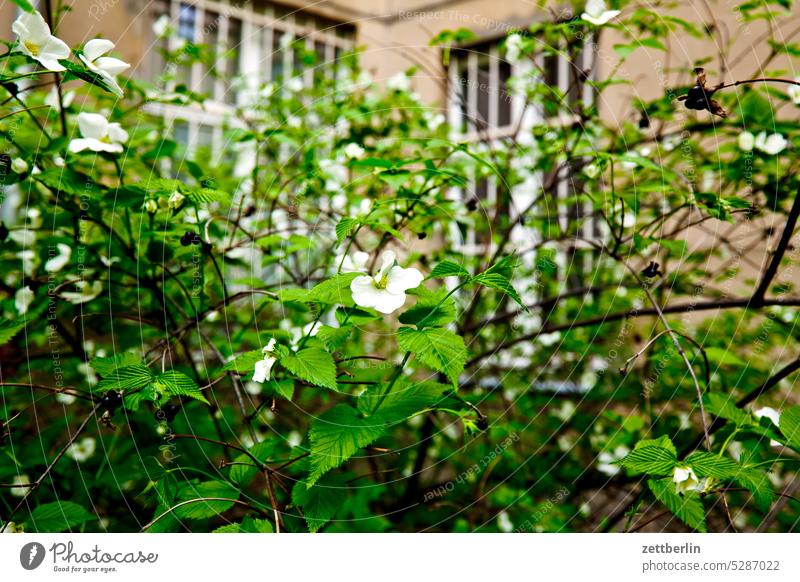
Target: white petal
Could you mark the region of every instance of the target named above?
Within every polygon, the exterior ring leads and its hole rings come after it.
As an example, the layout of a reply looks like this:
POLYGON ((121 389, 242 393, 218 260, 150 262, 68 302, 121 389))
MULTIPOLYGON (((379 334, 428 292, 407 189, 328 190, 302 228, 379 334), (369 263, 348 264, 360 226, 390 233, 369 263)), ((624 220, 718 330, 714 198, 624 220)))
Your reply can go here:
POLYGON ((119 123, 111 123, 108 127, 108 137, 114 142, 120 143, 124 143, 128 141, 129 136, 127 132, 123 129, 119 123))
POLYGON ((45 271, 50 272, 57 272, 64 268, 69 263, 71 258, 72 248, 68 245, 59 242, 58 246, 59 254, 49 259, 45 264, 45 271))
POLYGON ((115 47, 114 43, 106 39, 94 39, 87 42, 83 49, 83 52, 90 61, 95 61, 103 55, 111 51, 115 47))
POLYGON ((350 287, 354 301, 358 306, 370 308, 373 307, 380 301, 382 291, 376 287, 372 278, 368 276, 359 276, 352 280, 350 287))
POLYGON ((405 293, 393 294, 385 290, 379 290, 380 294, 374 308, 378 311, 385 314, 389 314, 402 307, 406 299, 405 293))
POLYGON ((119 59, 111 57, 101 57, 95 61, 96 66, 105 71, 111 75, 115 76, 130 68, 131 65, 119 59))
POLYGON ((31 41, 40 44, 48 38, 51 34, 50 28, 40 13, 35 12, 33 13, 22 13, 17 19, 12 26, 12 30, 19 36, 22 41, 31 41))
POLYGON ((276 358, 268 357, 255 363, 254 369, 253 380, 255 382, 262 383, 269 380, 271 369, 276 361, 276 358))
POLYGON ((96 142, 99 143, 99 140, 83 138, 77 138, 70 141, 68 148, 69 151, 73 153, 78 153, 83 151, 87 149, 94 149, 94 145, 96 142))
POLYGON ((101 114, 83 112, 78 115, 77 120, 80 131, 83 137, 90 138, 94 138, 99 140, 108 136, 108 121, 101 114))
POLYGON ((70 50, 64 41, 54 36, 50 36, 40 49, 43 56, 46 55, 51 58, 58 59, 65 59, 70 57, 70 50))
POLYGON ((46 70, 51 71, 57 72, 66 71, 65 67, 60 64, 55 58, 51 58, 47 56, 43 55, 38 57, 34 57, 46 70))
POLYGON ((34 299, 34 292, 27 286, 18 290, 15 294, 15 307, 20 315, 27 313, 29 307, 34 299))
POLYGON ((390 270, 387 280, 386 290, 393 294, 398 294, 403 293, 407 290, 417 287, 421 284, 424 278, 421 272, 414 268, 404 268, 396 266, 390 270))

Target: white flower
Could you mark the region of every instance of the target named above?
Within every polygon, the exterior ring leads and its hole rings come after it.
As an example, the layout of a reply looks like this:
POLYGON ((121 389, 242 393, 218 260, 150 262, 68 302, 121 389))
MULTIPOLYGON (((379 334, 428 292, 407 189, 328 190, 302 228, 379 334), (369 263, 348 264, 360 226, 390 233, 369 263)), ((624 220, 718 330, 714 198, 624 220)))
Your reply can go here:
MULTIPOLYGON (((800 85, 796 85, 792 84, 787 90, 787 93, 789 97, 796 105, 800 106, 800 85)), ((800 77, 796 77, 794 80, 800 82, 800 77)))
POLYGON ((252 380, 255 382, 262 383, 270 379, 271 369, 277 361, 273 354, 276 343, 275 339, 272 337, 262 351, 265 358, 255 363, 252 380))
POLYGON ((29 286, 25 286, 17 291, 15 294, 15 308, 20 315, 27 313, 29 307, 34 299, 34 293, 29 286))
POLYGON ((80 464, 92 457, 96 449, 96 440, 91 437, 86 437, 70 445, 65 454, 80 464))
POLYGON ((22 525, 18 526, 12 521, 9 521, 4 527, 0 533, 5 534, 24 533, 24 528, 22 525))
POLYGON ((739 134, 739 139, 737 140, 739 144, 739 149, 745 152, 752 152, 754 146, 756 142, 756 138, 753 134, 748 131, 744 131, 739 134))
POLYGON ((756 148, 770 155, 776 155, 785 149, 788 144, 788 142, 781 134, 775 133, 768 135, 763 131, 756 136, 754 144, 756 148))
MULTIPOLYGON (((44 99, 44 104, 49 106, 59 112, 60 108, 58 96, 58 91, 56 87, 53 87, 44 99)), ((75 91, 67 91, 62 94, 62 103, 64 108, 68 108, 73 101, 75 96, 75 91)))
POLYGON ((12 25, 12 30, 18 37, 21 51, 38 62, 49 71, 63 71, 66 69, 57 61, 69 58, 70 49, 63 41, 52 35, 49 27, 39 12, 32 13, 22 13, 12 25))
POLYGON ((585 10, 580 17, 585 21, 586 21, 597 26, 602 26, 619 15, 621 11, 617 10, 607 10, 607 6, 604 0, 588 0, 585 6, 585 10))
POLYGON ((395 265, 396 254, 391 251, 386 251, 382 254, 383 264, 379 272, 373 277, 368 275, 356 277, 350 285, 354 302, 361 307, 373 308, 382 313, 389 314, 397 310, 405 303, 407 290, 412 289, 420 285, 424 278, 421 272, 414 268, 405 268, 395 265))
POLYGON ((52 257, 47 260, 44 267, 47 272, 57 272, 64 268, 69 262, 71 258, 72 247, 63 243, 58 243, 57 247, 58 249, 58 255, 52 257))
POLYGON ((367 264, 369 260, 369 254, 362 251, 358 251, 353 254, 352 257, 348 255, 337 255, 335 259, 335 264, 341 273, 363 272, 367 272, 367 264))
POLYGON ((172 192, 172 193, 168 199, 168 207, 172 209, 177 209, 184 203, 185 197, 180 193, 177 190, 172 192))
POLYGON ((603 451, 597 455, 597 470, 602 473, 609 476, 613 476, 620 472, 621 468, 616 462, 625 457, 631 451, 626 445, 620 445, 613 450, 615 451, 603 451))
POLYGON ((64 167, 66 163, 63 157, 59 156, 54 156, 53 161, 54 165, 58 167, 64 167))
POLYGON ((497 516, 497 525, 499 530, 505 533, 510 533, 513 529, 513 524, 510 519, 506 511, 500 511, 497 516))
POLYGON ((676 492, 680 494, 684 494, 691 491, 696 491, 701 489, 701 483, 691 467, 679 467, 674 468, 673 477, 673 481, 676 486, 676 492))
POLYGON ((109 123, 107 119, 99 114, 82 112, 77 116, 77 121, 82 137, 74 139, 69 143, 69 151, 75 153, 83 151, 87 149, 97 152, 119 153, 123 151, 122 143, 128 141, 128 133, 117 123, 109 123))
POLYGON ((583 172, 586 176, 592 179, 596 178, 599 174, 599 167, 595 164, 589 164, 583 168, 583 172))
POLYGON ((298 76, 299 77, 294 77, 288 80, 285 84, 286 88, 291 92, 295 93, 299 92, 303 90, 304 86, 302 79, 298 76))
POLYGON ((74 403, 77 399, 75 395, 67 393, 59 393, 55 395, 55 400, 60 403, 64 405, 70 405, 74 403))
POLYGON ((432 131, 436 131, 441 125, 445 123, 446 119, 444 115, 440 113, 433 115, 426 115, 427 124, 429 129, 432 131))
POLYGON ((114 94, 120 97, 124 94, 116 80, 116 76, 129 68, 129 64, 119 59, 111 57, 105 56, 108 53, 115 47, 114 43, 106 39, 93 39, 85 44, 82 54, 78 55, 88 69, 97 74, 108 84, 114 94))
POLYGON ((779 427, 780 416, 780 412, 770 407, 763 407, 759 409, 754 411, 753 413, 756 419, 760 419, 763 417, 770 419, 775 426, 779 427))
POLYGON ((63 291, 60 294, 61 297, 73 304, 80 304, 88 302, 99 296, 103 289, 102 282, 96 279, 90 286, 88 282, 83 280, 79 280, 74 282, 75 287, 79 290, 77 292, 63 291))
POLYGON ((27 474, 23 474, 21 475, 17 475, 12 479, 12 484, 21 486, 17 487, 10 487, 9 492, 12 496, 19 497, 24 497, 27 492, 29 491, 30 487, 24 486, 30 484, 30 480, 27 474))
POLYGON ((506 40, 505 49, 506 47, 506 60, 512 63, 516 63, 520 60, 522 45, 522 36, 516 33, 509 36, 506 40))
POLYGON ((347 158, 352 159, 358 159, 362 158, 365 152, 364 148, 356 143, 349 143, 344 149, 344 153, 347 158))
POLYGON ((411 85, 410 80, 406 74, 401 72, 388 79, 386 86, 389 90, 404 92, 410 90, 411 85))
POLYGON ((13 160, 11 164, 11 168, 15 173, 19 174, 23 174, 27 172, 29 167, 26 161, 18 157, 13 160))
POLYGON ((150 198, 145 201, 144 206, 144 210, 152 214, 156 213, 158 210, 158 204, 156 200, 152 198, 150 198))
POLYGON ((561 333, 557 331, 547 333, 539 334, 536 339, 542 346, 548 347, 555 344, 559 342, 561 338, 561 333))
POLYGON ((153 23, 152 28, 153 32, 157 38, 165 38, 171 35, 173 31, 171 25, 169 15, 163 14, 153 23))

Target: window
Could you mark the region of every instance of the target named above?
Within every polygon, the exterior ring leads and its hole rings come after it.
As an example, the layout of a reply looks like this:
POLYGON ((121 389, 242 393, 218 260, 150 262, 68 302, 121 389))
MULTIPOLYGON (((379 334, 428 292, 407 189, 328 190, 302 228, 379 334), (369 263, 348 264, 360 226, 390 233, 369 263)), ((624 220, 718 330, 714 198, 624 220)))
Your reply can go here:
MULTIPOLYGON (((314 15, 287 9, 265 1, 241 2, 210 0, 155 0, 152 5, 153 22, 162 15, 168 15, 178 38, 173 40, 171 48, 175 50, 184 42, 203 46, 201 63, 176 65, 173 79, 166 89, 182 84, 207 98, 203 107, 156 108, 172 122, 176 139, 186 139, 189 156, 201 143, 215 150, 220 150, 222 121, 233 113, 236 106, 244 106, 261 85, 270 82, 281 84, 290 77, 297 77, 307 86, 311 86, 320 73, 314 69, 319 65, 327 65, 353 47, 355 32, 354 26, 339 23, 314 15)), ((151 61, 151 77, 155 80, 168 67, 159 53, 151 61)))

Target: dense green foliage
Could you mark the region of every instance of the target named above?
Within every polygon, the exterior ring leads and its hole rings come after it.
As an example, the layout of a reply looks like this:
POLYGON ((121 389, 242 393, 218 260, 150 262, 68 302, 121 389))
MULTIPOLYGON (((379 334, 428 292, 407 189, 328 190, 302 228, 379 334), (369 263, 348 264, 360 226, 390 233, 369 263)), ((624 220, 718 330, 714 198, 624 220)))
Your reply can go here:
MULTIPOLYGON (((588 87, 596 98, 586 103, 538 80, 536 66, 510 80, 511 91, 550 116, 523 135, 457 141, 437 111, 422 104, 401 76, 385 88, 359 70, 357 51, 340 59, 335 74, 318 65, 311 89, 278 82, 263 87, 229 119, 221 152, 178 144, 157 108, 166 104, 193 107, 204 101, 168 75, 155 84, 119 77, 125 98, 117 99, 114 78, 92 69, 77 53, 62 59, 60 85, 11 38, 0 63, 3 204, 12 210, 0 233, 0 524, 29 531, 584 531, 633 529, 666 511, 658 527, 696 530, 755 529, 769 513, 771 529, 797 530, 797 501, 780 496, 800 460, 800 408, 791 390, 797 364, 796 249, 780 240, 797 204, 798 92, 776 62, 797 63, 798 45, 776 39, 768 62, 752 63, 760 76, 789 80, 717 89, 716 54, 700 55, 657 100, 629 102, 629 117, 608 121, 597 109, 607 91, 634 83, 603 63, 600 77, 582 70, 574 78, 579 95, 588 87), (497 183, 496 200, 478 199, 471 189, 482 177, 497 183), (514 195, 532 180, 541 180, 525 208, 514 195), (763 264, 752 264, 753 250, 768 248, 763 264), (567 194, 555 200, 554 185, 567 180, 567 194), (461 243, 468 231, 480 242, 472 248, 461 243)), ((503 42, 517 62, 557 52, 574 65, 586 44, 613 30, 628 40, 613 47, 615 60, 646 51, 666 63, 675 37, 716 38, 717 31, 622 0, 622 14, 600 26, 576 16, 538 22, 503 42)), ((745 3, 737 9, 746 22, 773 21, 786 0, 745 3)), ((210 57, 203 47, 187 45, 163 57, 179 67, 210 57)), ((470 35, 461 29, 436 36, 445 58, 470 35)))

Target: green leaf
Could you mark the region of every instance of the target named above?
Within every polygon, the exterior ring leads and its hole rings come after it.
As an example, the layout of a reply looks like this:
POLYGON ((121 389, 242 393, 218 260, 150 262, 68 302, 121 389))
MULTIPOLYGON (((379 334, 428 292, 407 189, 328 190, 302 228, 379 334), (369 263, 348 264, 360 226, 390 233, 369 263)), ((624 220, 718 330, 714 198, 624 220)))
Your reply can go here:
POLYGON ((762 511, 768 511, 776 497, 771 484, 766 474, 756 469, 747 469, 737 473, 735 480, 741 487, 745 488, 750 492, 757 507, 762 511))
MULTIPOLYGON (((243 453, 234 459, 234 463, 241 463, 232 466, 230 472, 230 480, 240 487, 247 487, 260 470, 260 468, 254 465, 253 458, 243 453)), ((248 452, 262 463, 266 463, 273 454, 275 447, 275 441, 268 440, 257 443, 248 449, 248 452)))
POLYGON ((25 524, 27 530, 39 533, 56 533, 69 530, 88 521, 94 520, 95 516, 82 506, 76 503, 68 501, 57 501, 37 506, 33 511, 25 524))
POLYGON ((344 478, 327 475, 310 488, 305 481, 298 481, 292 491, 292 504, 302 508, 306 523, 310 532, 315 533, 332 518, 341 505, 346 494, 347 488, 344 478))
POLYGON ((414 325, 420 328, 425 327, 443 326, 455 320, 456 314, 455 303, 449 299, 445 303, 441 304, 427 305, 419 302, 415 305, 400 315, 399 320, 402 324, 414 325))
POLYGON ((189 483, 183 486, 178 492, 177 503, 192 501, 175 509, 173 513, 178 519, 204 519, 215 517, 231 508, 239 496, 239 491, 233 485, 220 481, 209 481, 197 483, 189 483))
POLYGON ((648 480, 648 486, 658 501, 664 504, 673 514, 690 527, 700 532, 706 533, 705 513, 700 496, 695 492, 689 492, 680 496, 675 490, 674 485, 670 479, 661 479, 659 480, 648 480))
MULTIPOLYGON (((433 408, 446 403, 448 408, 462 408, 461 404, 447 396, 453 391, 451 386, 431 381, 413 382, 413 383, 401 377, 396 383, 391 392, 386 396, 377 412, 382 420, 390 424, 404 421, 424 410, 433 408)), ((357 399, 357 408, 366 415, 371 414, 381 397, 385 389, 385 385, 376 385, 365 392, 357 399)))
POLYGON ((280 356, 280 363, 290 372, 299 378, 315 385, 338 391, 336 379, 336 366, 331 354, 318 347, 310 347, 301 350, 296 353, 286 352, 280 356))
POLYGON ((463 266, 453 261, 445 260, 436 265, 426 279, 439 278, 443 278, 453 276, 469 279, 470 274, 463 266))
POLYGON ((346 238, 350 236, 357 227, 360 222, 356 219, 344 217, 337 223, 335 230, 337 238, 337 243, 341 244, 346 238))
POLYGON ((11 0, 13 4, 17 6, 25 12, 30 13, 34 13, 35 11, 34 7, 26 0, 11 0))
POLYGON ((220 190, 208 188, 199 188, 201 189, 191 190, 186 193, 186 198, 191 202, 198 205, 208 204, 214 202, 229 202, 231 198, 229 193, 220 190))
POLYGON ((792 406, 782 411, 780 417, 780 431, 786 438, 787 444, 796 450, 800 452, 800 406, 792 406))
POLYGON ((12 320, 7 320, 1 317, 0 318, 0 346, 8 342, 26 326, 26 321, 22 319, 12 320))
POLYGON ((633 450, 621 460, 620 465, 630 471, 652 475, 670 475, 677 464, 677 456, 674 447, 667 437, 661 437, 660 439, 640 441, 633 450))
POLYGON ((352 294, 350 289, 350 285, 354 279, 362 273, 342 273, 318 284, 306 293, 301 300, 305 302, 328 304, 340 304, 348 306, 353 306, 352 294))
POLYGON ((187 396, 205 403, 209 403, 194 380, 182 373, 177 371, 167 371, 157 376, 154 382, 157 388, 162 387, 170 394, 176 396, 187 396))
POLYGON ((472 279, 473 282, 492 289, 498 290, 507 295, 522 307, 525 307, 519 295, 507 278, 497 273, 491 273, 487 272, 478 275, 472 279))
POLYGON ((253 372, 255 364, 264 358, 264 352, 260 349, 246 352, 241 354, 226 364, 222 369, 226 371, 234 371, 240 374, 248 374, 253 372))
POLYGON ((733 478, 740 472, 744 470, 738 463, 726 457, 720 457, 719 455, 701 451, 697 451, 686 457, 685 462, 690 465, 698 477, 712 477, 718 479, 726 479, 733 478))
POLYGON ((113 390, 120 391, 130 391, 143 388, 152 382, 154 378, 152 373, 144 363, 138 363, 133 365, 118 368, 98 383, 95 388, 98 392, 103 393, 113 390))
POLYGON ((732 352, 723 348, 713 347, 703 348, 710 361, 720 365, 726 365, 739 366, 743 367, 749 365, 732 352))
POLYGON ((109 376, 115 373, 118 369, 139 364, 144 365, 145 363, 142 358, 131 352, 122 352, 109 357, 95 357, 89 363, 96 373, 103 377, 109 376))
POLYGON ((211 533, 275 533, 272 524, 267 520, 247 517, 240 523, 233 523, 216 529, 211 533))
POLYGON ((368 445, 385 433, 385 423, 380 416, 365 417, 355 409, 347 405, 340 404, 320 416, 313 424, 309 434, 311 446, 310 471, 308 486, 312 486, 328 471, 339 466, 356 453, 361 448, 368 445))
POLYGON ((487 274, 499 274, 509 281, 512 279, 514 270, 520 265, 517 256, 512 254, 503 258, 484 272, 487 274))
POLYGON ((412 352, 421 363, 435 370, 443 373, 450 379, 455 387, 458 383, 458 379, 464 368, 467 357, 467 350, 462 337, 448 330, 441 328, 429 328, 418 330, 407 327, 399 328, 397 337, 399 346, 406 351, 412 352))
POLYGON ((735 400, 732 396, 716 393, 706 393, 703 398, 706 410, 717 417, 733 422, 738 426, 742 426, 747 424, 752 423, 752 419, 747 413, 736 407, 735 400))
POLYGON ((352 326, 347 326, 336 328, 324 325, 319 328, 315 337, 322 341, 328 350, 335 351, 340 349, 348 339, 352 331, 352 326))

